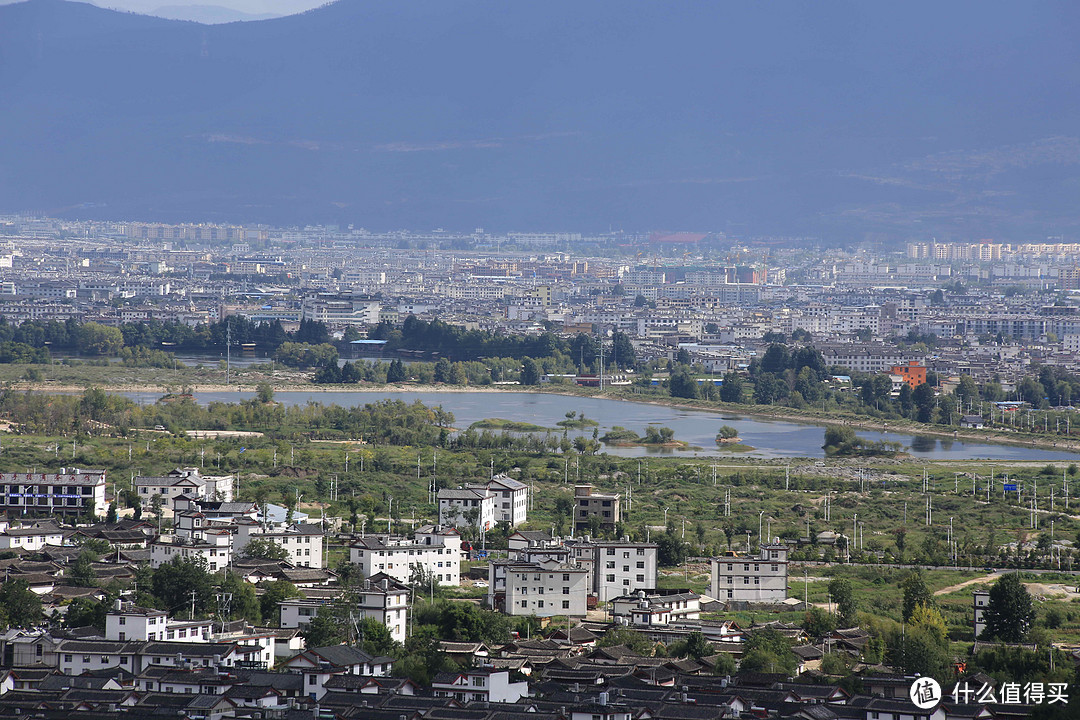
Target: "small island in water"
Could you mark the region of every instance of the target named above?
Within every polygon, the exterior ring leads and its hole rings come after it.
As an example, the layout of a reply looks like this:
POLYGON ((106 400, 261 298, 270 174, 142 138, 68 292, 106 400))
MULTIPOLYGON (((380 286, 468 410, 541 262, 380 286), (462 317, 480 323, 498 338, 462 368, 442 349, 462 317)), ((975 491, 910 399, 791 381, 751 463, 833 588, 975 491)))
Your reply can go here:
POLYGON ((658 427, 650 425, 646 427, 645 435, 639 435, 635 432, 621 426, 613 426, 611 430, 601 436, 600 440, 606 444, 625 447, 638 446, 653 446, 675 448, 682 448, 688 446, 686 442, 674 439, 674 431, 668 427, 658 427))
POLYGON ((471 429, 492 430, 500 430, 516 432, 546 432, 550 430, 549 428, 528 422, 511 420, 500 418, 488 418, 474 422, 470 426, 471 429))
POLYGON ((732 452, 747 452, 755 449, 751 446, 743 444, 740 437, 737 429, 728 425, 723 425, 719 430, 715 439, 717 445, 722 447, 725 451, 732 452))

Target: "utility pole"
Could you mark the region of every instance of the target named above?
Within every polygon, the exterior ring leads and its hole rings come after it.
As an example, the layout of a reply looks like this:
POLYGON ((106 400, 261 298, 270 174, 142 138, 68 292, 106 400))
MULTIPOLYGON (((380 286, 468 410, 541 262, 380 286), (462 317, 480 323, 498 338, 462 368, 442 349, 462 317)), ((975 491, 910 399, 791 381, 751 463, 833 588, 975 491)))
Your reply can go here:
POLYGON ((231 321, 227 321, 227 340, 226 344, 227 352, 226 385, 230 385, 231 359, 231 321))

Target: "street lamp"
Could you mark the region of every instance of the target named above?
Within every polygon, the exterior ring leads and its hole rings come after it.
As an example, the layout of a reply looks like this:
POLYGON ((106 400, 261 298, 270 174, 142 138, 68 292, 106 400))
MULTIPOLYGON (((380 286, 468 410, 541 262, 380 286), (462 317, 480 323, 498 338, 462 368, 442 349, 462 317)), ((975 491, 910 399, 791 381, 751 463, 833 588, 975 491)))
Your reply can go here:
POLYGON ((759 548, 762 543, 762 521, 763 515, 765 511, 763 509, 759 514, 759 548))

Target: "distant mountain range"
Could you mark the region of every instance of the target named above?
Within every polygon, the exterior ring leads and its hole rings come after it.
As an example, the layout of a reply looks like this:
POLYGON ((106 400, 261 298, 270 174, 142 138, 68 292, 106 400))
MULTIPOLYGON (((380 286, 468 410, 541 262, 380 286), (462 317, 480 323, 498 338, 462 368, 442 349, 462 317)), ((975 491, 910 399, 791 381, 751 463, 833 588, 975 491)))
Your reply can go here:
POLYGON ((932 2, 911 3, 564 0, 530 3, 459 0, 345 0, 302 14, 270 20, 209 26, 111 11, 59 0, 32 0, 0 7, 0 212, 27 211, 71 216, 194 221, 337 222, 379 228, 603 230, 663 228, 757 234, 815 235, 839 242, 917 237, 1026 239, 1080 231, 1080 64, 1076 3, 932 2))
POLYGON ((225 7, 212 5, 169 5, 156 8, 152 14, 153 16, 177 20, 184 20, 207 24, 216 24, 243 21, 253 21, 279 17, 275 14, 269 13, 251 14, 225 7))

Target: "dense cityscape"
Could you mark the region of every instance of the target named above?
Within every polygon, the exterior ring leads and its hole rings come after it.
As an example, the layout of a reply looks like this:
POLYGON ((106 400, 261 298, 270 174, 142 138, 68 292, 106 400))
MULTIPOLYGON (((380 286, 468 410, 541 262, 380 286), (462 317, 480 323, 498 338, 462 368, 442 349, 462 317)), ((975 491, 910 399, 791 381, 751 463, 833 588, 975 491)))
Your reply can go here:
POLYGON ((1029 243, 911 241, 901 251, 833 246, 808 238, 733 238, 717 233, 373 233, 353 228, 85 222, 9 215, 0 219, 0 419, 2 611, 0 714, 25 717, 356 718, 800 718, 1068 717, 1080 647, 1074 563, 1080 523, 1069 508, 1078 474, 1071 424, 1080 387, 1079 245, 1052 238, 1029 243))

